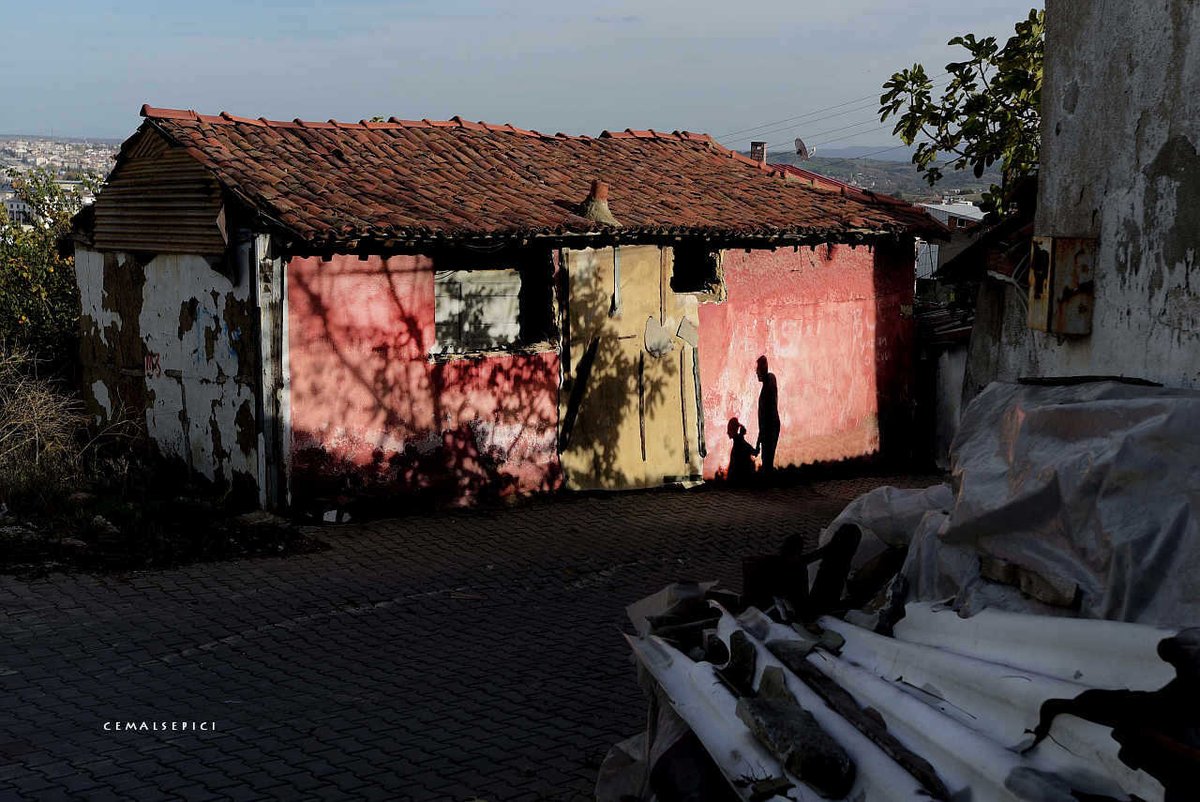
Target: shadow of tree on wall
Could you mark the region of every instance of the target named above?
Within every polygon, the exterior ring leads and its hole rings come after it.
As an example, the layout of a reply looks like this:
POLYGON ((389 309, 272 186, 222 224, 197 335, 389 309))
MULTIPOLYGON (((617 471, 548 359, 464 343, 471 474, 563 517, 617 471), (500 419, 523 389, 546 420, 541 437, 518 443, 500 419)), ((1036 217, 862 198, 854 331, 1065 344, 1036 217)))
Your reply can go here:
MULTIPOLYGON (((585 460, 574 459, 579 486, 619 489, 645 485, 644 476, 636 468, 654 457, 654 433, 647 422, 668 411, 673 389, 679 384, 682 341, 674 339, 675 348, 662 356, 654 356, 645 347, 646 313, 634 311, 635 299, 628 294, 646 290, 628 273, 621 290, 627 298, 615 304, 611 288, 602 280, 571 281, 563 317, 564 352, 559 452, 585 456, 585 460)), ((686 423, 682 419, 674 436, 686 443, 691 441, 696 425, 694 411, 686 423)), ((658 309, 659 288, 656 284, 654 302, 658 309)), ((560 288, 560 298, 567 295, 560 288)))
MULTIPOLYGON (((548 253, 524 249, 482 254, 447 251, 425 257, 293 259, 289 268, 293 430, 293 503, 300 508, 356 499, 395 510, 395 503, 420 507, 555 490, 563 483, 557 450, 559 419, 559 336, 552 308, 557 287, 558 303, 581 304, 589 310, 596 298, 564 298, 565 279, 557 275, 548 253), (521 322, 523 344, 513 349, 486 353, 436 354, 433 269, 445 265, 458 269, 518 266, 522 273, 521 322)), ((637 358, 620 349, 598 348, 583 403, 592 405, 638 389, 637 358)), ((615 439, 585 426, 575 432, 579 446, 596 449, 596 468, 621 486, 615 439)), ((466 342, 476 342, 488 329, 484 303, 469 306, 461 324, 466 342)), ((659 403, 662 382, 643 382, 643 408, 659 403)))

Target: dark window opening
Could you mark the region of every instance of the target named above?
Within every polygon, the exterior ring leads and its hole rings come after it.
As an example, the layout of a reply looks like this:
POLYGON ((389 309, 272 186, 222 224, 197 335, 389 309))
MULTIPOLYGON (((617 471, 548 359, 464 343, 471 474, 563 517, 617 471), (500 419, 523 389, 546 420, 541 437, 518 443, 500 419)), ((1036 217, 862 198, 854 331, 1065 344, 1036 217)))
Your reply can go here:
POLYGON ((721 252, 701 246, 684 245, 674 247, 674 262, 670 285, 673 291, 680 293, 694 293, 712 296, 716 300, 722 299, 724 294, 723 274, 721 268, 721 252))

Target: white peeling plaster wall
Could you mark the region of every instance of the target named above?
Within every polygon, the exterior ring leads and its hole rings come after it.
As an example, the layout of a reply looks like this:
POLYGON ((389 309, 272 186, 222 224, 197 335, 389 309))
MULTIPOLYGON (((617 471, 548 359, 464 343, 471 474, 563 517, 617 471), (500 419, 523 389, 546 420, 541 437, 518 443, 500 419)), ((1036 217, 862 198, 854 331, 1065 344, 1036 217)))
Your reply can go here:
MULTIPOLYGON (((75 258, 75 274, 81 302, 81 319, 95 325, 95 335, 105 347, 113 347, 107 332, 120 329, 122 321, 119 313, 104 306, 104 260, 102 254, 77 247, 75 258)), ((100 411, 96 416, 96 424, 108 423, 113 417, 113 402, 107 386, 101 379, 90 384, 91 397, 100 411)))
POLYGON ((114 326, 120 330, 122 321, 119 313, 104 306, 104 259, 103 254, 80 247, 76 249, 75 258, 76 279, 80 294, 82 316, 91 319, 98 328, 101 341, 107 346, 112 346, 107 337, 107 330, 114 326))
MULTIPOLYGON (((106 422, 116 412, 117 388, 105 384, 119 374, 144 381, 147 401, 145 413, 147 433, 163 455, 177 458, 207 479, 231 481, 239 471, 256 480, 258 475, 257 435, 252 431, 239 436, 238 425, 254 428, 256 405, 253 386, 238 378, 241 356, 254 354, 253 331, 243 331, 250 318, 244 314, 227 314, 231 303, 248 310, 251 290, 246 264, 239 259, 237 282, 217 271, 201 256, 159 255, 144 267, 140 314, 122 316, 119 305, 128 301, 105 295, 106 270, 136 271, 136 258, 119 252, 107 267, 104 254, 77 247, 75 263, 83 319, 96 325, 85 325, 85 336, 95 336, 103 347, 90 352, 105 364, 92 365, 100 376, 85 388, 101 414, 99 422, 106 422), (117 338, 135 325, 145 353, 144 364, 118 364, 117 338)), ((128 286, 137 279, 119 281, 106 277, 114 285, 128 286)))
POLYGON ((226 313, 229 302, 249 300, 250 284, 243 274, 236 285, 197 255, 159 255, 147 265, 139 327, 147 354, 146 385, 150 399, 146 413, 147 431, 164 455, 177 457, 206 478, 232 480, 236 472, 257 477, 257 449, 242 450, 238 441, 238 411, 252 420, 255 404, 253 388, 238 380, 239 351, 250 352, 244 340, 253 334, 227 322, 226 313))
MULTIPOLYGON (((1068 338, 1028 330, 1022 314, 1007 314, 996 366, 1002 380, 1024 375, 1116 374, 1151 379, 1171 386, 1200 387, 1200 155, 1200 4, 1190 0, 1047 0, 1046 83, 1043 98, 1043 143, 1037 228, 1040 235, 1098 238, 1093 331, 1088 337, 1068 338)), ((1024 311, 1010 293, 1008 310, 1024 311)))

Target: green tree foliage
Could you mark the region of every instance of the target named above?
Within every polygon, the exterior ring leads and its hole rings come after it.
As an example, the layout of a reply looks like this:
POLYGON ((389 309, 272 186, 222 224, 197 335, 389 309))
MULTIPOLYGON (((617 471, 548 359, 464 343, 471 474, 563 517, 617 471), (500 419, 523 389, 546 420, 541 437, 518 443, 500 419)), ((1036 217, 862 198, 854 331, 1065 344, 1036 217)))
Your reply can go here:
POLYGON ((884 85, 880 103, 881 121, 897 118, 893 133, 909 146, 921 138, 912 160, 931 186, 941 179, 945 165, 954 170, 971 168, 977 178, 991 165, 1000 163, 1003 184, 985 195, 985 208, 1003 211, 1005 193, 1037 170, 1040 140, 1040 105, 1043 74, 1045 11, 1034 9, 1015 28, 1015 33, 1001 48, 994 37, 978 38, 972 34, 956 37, 947 44, 964 48, 970 58, 946 65, 949 80, 938 99, 933 97, 933 81, 920 63, 894 74, 884 85))
POLYGON ((86 179, 81 187, 62 187, 48 171, 40 170, 27 173, 12 171, 6 173, 18 198, 30 206, 31 221, 11 220, 0 210, 0 346, 6 351, 18 350, 32 354, 35 358, 59 364, 73 358, 79 310, 78 294, 73 271, 73 257, 60 251, 59 243, 70 234, 71 218, 81 207, 85 193, 96 189, 99 182, 93 178, 86 179))

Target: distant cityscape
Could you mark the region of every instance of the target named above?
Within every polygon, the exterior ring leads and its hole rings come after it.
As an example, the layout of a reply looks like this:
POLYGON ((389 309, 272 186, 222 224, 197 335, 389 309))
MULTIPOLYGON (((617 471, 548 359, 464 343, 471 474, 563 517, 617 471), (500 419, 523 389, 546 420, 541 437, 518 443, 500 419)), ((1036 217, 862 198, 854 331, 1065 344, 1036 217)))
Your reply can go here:
POLYGON ((110 140, 62 139, 47 137, 19 136, 0 136, 0 171, 15 169, 22 172, 39 168, 49 170, 57 177, 70 180, 79 178, 88 173, 106 176, 112 166, 119 144, 110 140))
MULTIPOLYGON (((32 209, 16 195, 8 174, 11 170, 22 173, 40 169, 48 170, 64 188, 77 188, 83 177, 90 174, 104 178, 111 169, 119 144, 110 140, 66 139, 26 136, 0 136, 0 207, 8 220, 26 226, 32 224, 34 216, 32 209)), ((86 194, 82 199, 86 203, 93 199, 86 194)))

